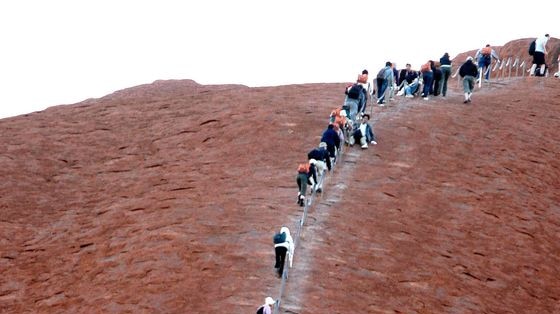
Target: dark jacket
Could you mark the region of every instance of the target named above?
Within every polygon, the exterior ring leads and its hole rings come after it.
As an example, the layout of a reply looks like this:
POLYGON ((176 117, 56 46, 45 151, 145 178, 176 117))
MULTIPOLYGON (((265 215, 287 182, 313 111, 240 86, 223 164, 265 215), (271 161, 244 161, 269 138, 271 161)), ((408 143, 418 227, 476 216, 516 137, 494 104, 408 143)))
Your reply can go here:
POLYGON ((448 55, 445 55, 440 58, 440 64, 443 65, 451 65, 451 60, 450 60, 448 55))
POLYGON ((322 135, 321 142, 325 142, 328 146, 334 146, 338 148, 340 147, 340 138, 338 134, 334 129, 333 125, 331 124, 323 133, 322 135))
POLYGON ((329 154, 327 150, 321 147, 311 150, 308 154, 308 159, 314 159, 316 160, 325 162, 329 171, 331 170, 331 161, 329 157, 329 154))
POLYGON ((471 61, 473 60, 468 60, 460 67, 459 71, 459 75, 462 77, 464 77, 468 75, 470 76, 477 77, 478 73, 478 69, 476 65, 471 61))
POLYGON ((407 72, 406 73, 406 69, 404 75, 404 80, 406 80, 408 84, 411 84, 418 76, 418 72, 412 70, 407 72))

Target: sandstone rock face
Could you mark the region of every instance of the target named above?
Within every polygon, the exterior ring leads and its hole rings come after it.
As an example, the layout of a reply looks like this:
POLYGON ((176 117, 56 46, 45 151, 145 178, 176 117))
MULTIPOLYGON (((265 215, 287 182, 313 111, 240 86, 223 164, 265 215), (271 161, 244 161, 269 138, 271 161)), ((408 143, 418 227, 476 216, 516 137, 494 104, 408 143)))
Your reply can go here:
MULTIPOLYGON (((235 85, 205 86, 188 81, 161 81, 120 91, 99 99, 0 120, 0 313, 252 313, 267 295, 277 297, 281 282, 273 274, 272 234, 284 225, 294 230, 302 211, 296 204, 295 167, 319 141, 331 110, 342 105, 344 84, 314 84, 256 88, 235 85)), ((446 99, 421 100, 399 99, 384 108, 374 107, 372 120, 379 144, 366 150, 348 146, 334 173, 327 176, 324 194, 315 200, 298 246, 282 304, 281 313, 348 313, 356 310, 362 313, 552 313, 560 311, 560 136, 560 80, 549 78, 529 78, 504 81, 476 91, 472 105, 463 105, 461 91, 454 86, 446 99)))
MULTIPOLYGON (((518 57, 519 59, 519 64, 525 63, 528 69, 531 67, 533 58, 528 53, 529 44, 536 38, 526 38, 522 39, 518 39, 510 41, 503 46, 493 46, 503 62, 507 62, 510 57, 512 65, 518 57)), ((557 59, 560 54, 560 39, 556 38, 550 38, 547 45, 548 54, 545 56, 545 60, 550 70, 551 75, 558 71, 558 64, 557 59)), ((479 48, 456 55, 453 61, 454 65, 459 66, 466 60, 467 56, 474 56, 479 48)), ((481 43, 481 47, 485 47, 486 43, 481 43)), ((518 76, 522 76, 520 72, 518 76)))

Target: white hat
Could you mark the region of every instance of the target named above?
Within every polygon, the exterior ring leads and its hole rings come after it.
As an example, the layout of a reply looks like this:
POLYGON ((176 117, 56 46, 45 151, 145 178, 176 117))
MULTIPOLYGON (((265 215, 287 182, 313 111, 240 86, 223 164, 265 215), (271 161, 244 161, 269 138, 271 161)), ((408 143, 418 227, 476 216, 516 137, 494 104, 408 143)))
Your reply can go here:
POLYGON ((265 300, 265 304, 270 305, 271 305, 275 304, 275 300, 270 297, 266 297, 265 300))
POLYGON ((473 60, 473 57, 472 56, 468 56, 466 59, 466 61, 473 60))

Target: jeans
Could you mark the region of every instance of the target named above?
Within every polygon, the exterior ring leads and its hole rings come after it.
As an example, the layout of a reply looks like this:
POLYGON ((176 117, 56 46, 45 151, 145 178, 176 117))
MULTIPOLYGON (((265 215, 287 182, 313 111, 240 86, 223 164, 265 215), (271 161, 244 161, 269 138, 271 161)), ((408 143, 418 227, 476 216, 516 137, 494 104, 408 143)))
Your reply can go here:
POLYGON ((445 98, 447 90, 447 86, 448 80, 451 75, 451 66, 447 66, 443 65, 445 66, 441 66, 442 76, 440 83, 440 91, 445 98))
POLYGON ((364 89, 362 95, 360 95, 360 97, 358 107, 358 112, 365 112, 367 103, 367 91, 368 90, 364 89))
POLYGON ((378 103, 382 103, 384 102, 385 94, 388 84, 387 80, 378 78, 376 79, 377 83, 377 91, 378 103))
POLYGON ((359 104, 359 100, 357 99, 353 99, 346 97, 344 106, 345 105, 349 108, 348 117, 352 120, 354 120, 356 115, 358 111, 359 104))
POLYGON ((468 75, 463 78, 463 84, 464 92, 467 93, 472 93, 474 88, 475 82, 475 78, 472 76, 468 75))
POLYGON ((424 88, 423 89, 423 97, 428 97, 428 96, 430 93, 430 87, 432 86, 433 76, 433 72, 429 71, 423 73, 424 88))
POLYGON ((414 82, 410 84, 405 86, 405 95, 412 95, 417 92, 418 86, 418 82, 414 82))
POLYGON ((306 173, 298 173, 296 180, 299 190, 300 195, 306 196, 307 189, 308 177, 306 173))
MULTIPOLYGON (((483 56, 478 60, 478 64, 479 70, 480 71, 483 71, 482 73, 486 73, 485 75, 485 79, 488 80, 489 78, 490 73, 489 69, 491 64, 491 57, 487 57, 483 56)), ((479 77, 480 76, 480 72, 479 73, 479 77)))

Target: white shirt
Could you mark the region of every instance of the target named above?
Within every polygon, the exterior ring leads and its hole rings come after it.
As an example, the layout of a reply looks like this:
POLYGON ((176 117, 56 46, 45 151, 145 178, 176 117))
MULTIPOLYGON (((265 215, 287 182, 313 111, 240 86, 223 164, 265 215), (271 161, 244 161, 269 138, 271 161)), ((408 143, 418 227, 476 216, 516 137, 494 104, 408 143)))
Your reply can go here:
POLYGON ((292 260, 294 252, 295 247, 294 246, 293 238, 291 236, 289 228, 283 226, 280 230, 281 234, 282 232, 286 233, 286 238, 285 242, 276 244, 275 243, 275 247, 286 247, 287 249, 289 265, 291 268, 293 262, 292 260))
POLYGON ((544 36, 540 38, 537 38, 535 45, 535 51, 541 52, 544 53, 546 52, 545 47, 548 41, 549 37, 544 36))
POLYGON ((361 123, 359 127, 361 132, 362 136, 366 136, 366 130, 367 124, 365 123, 361 123))

